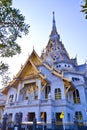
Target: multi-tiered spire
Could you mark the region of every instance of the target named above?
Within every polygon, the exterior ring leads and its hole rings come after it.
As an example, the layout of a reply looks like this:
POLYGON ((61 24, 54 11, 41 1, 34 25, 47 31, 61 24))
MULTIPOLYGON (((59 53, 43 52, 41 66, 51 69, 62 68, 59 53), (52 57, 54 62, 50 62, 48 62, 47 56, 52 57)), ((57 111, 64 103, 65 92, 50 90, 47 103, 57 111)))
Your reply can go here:
POLYGON ((53 18, 52 25, 52 29, 49 39, 48 43, 45 49, 45 50, 42 55, 43 61, 47 61, 47 62, 55 64, 53 63, 55 62, 57 63, 62 62, 66 62, 64 61, 69 62, 70 62, 70 59, 68 54, 65 48, 64 47, 64 46, 60 40, 60 36, 57 31, 55 18, 55 14, 53 11, 53 18))

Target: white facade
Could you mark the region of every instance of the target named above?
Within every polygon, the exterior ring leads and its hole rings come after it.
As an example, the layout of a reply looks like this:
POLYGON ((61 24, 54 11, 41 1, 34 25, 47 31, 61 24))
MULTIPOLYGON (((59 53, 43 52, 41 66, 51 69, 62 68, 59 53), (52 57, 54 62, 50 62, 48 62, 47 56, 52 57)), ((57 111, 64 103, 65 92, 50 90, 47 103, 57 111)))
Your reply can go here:
POLYGON ((51 123, 52 118, 55 118, 56 122, 72 122, 74 117, 75 117, 79 120, 87 120, 87 79, 86 75, 87 71, 86 64, 80 65, 77 64, 77 59, 70 59, 70 58, 64 46, 60 40, 60 36, 57 32, 54 14, 53 12, 53 24, 51 33, 49 39, 48 43, 41 56, 40 58, 35 51, 34 49, 31 55, 26 62, 22 69, 20 70, 15 78, 7 87, 2 90, 2 93, 7 96, 6 97, 6 105, 5 103, 4 113, 7 113, 12 121, 16 120, 15 119, 15 114, 19 112, 22 112, 23 116, 23 120, 21 121, 32 121, 36 117, 37 121, 41 121, 41 119, 44 113, 44 118, 45 122, 49 122, 51 123), (61 113, 64 113, 64 116, 61 120, 61 113))

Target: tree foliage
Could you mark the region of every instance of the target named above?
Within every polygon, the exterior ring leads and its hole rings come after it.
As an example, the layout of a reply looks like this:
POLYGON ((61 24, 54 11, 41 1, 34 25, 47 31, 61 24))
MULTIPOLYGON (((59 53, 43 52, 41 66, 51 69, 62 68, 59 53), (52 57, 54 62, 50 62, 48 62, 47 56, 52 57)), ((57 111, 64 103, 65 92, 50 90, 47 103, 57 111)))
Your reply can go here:
POLYGON ((85 15, 86 20, 87 18, 87 0, 85 0, 85 1, 84 5, 81 5, 82 8, 81 13, 82 11, 85 15))
MULTIPOLYGON (((24 35, 28 34, 29 30, 29 25, 25 23, 25 18, 20 12, 20 10, 12 7, 12 0, 0 0, 0 57, 12 57, 17 54, 20 54, 21 52, 21 47, 17 44, 19 43, 16 43, 17 38, 20 37, 21 39, 23 33, 24 35)), ((8 69, 8 64, 4 63, 1 60, 0 65, 0 75, 3 76, 5 75, 8 69)))

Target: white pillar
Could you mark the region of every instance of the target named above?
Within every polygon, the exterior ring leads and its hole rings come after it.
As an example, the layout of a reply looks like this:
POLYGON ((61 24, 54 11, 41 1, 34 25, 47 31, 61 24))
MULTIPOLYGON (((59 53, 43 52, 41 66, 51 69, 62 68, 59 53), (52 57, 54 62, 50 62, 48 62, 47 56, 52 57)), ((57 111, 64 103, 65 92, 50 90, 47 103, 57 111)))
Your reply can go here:
POLYGON ((38 92, 38 99, 41 99, 41 80, 37 80, 38 92))
POLYGON ((66 100, 66 96, 65 87, 62 87, 61 89, 62 99, 66 100))
POLYGON ((52 109, 50 105, 49 110, 47 113, 47 122, 51 123, 52 119, 52 109))
POLYGON ((65 130, 67 126, 65 124, 67 121, 67 109, 65 108, 63 112, 64 112, 63 125, 64 130, 65 130))
POLYGON ((17 113, 13 113, 12 120, 14 123, 15 119, 15 114, 17 113))
POLYGON ((28 112, 26 111, 27 112, 22 112, 23 114, 23 119, 22 120, 23 122, 28 121, 28 112))
POLYGON ((36 115, 35 114, 37 121, 41 121, 40 114, 40 109, 38 107, 38 111, 35 113, 36 115))
POLYGON ((19 83, 18 88, 17 94, 17 98, 16 101, 20 100, 19 99, 20 91, 21 83, 19 83))
MULTIPOLYGON (((36 83, 38 87, 38 103, 40 103, 41 95, 41 80, 37 79, 36 83)), ((36 113, 37 122, 38 121, 40 121, 40 107, 39 105, 36 113)))

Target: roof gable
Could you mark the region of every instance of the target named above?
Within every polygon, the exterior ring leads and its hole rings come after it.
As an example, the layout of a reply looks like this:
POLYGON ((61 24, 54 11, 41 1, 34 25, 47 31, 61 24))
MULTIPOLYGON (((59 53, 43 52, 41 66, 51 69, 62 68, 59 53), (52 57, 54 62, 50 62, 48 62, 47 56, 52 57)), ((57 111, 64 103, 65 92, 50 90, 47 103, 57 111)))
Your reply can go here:
POLYGON ((33 50, 29 58, 35 65, 41 65, 42 64, 42 60, 41 59, 38 55, 34 49, 33 50))
POLYGON ((22 69, 19 73, 17 77, 21 79, 21 80, 25 78, 26 77, 33 75, 35 75, 39 72, 37 68, 33 62, 29 59, 22 69))
POLYGON ((17 72, 16 78, 23 77, 30 74, 31 74, 33 70, 34 72, 38 71, 36 67, 38 65, 42 64, 42 62, 40 58, 34 49, 33 50, 31 54, 28 58, 27 60, 18 73, 17 72), (33 68, 32 69, 32 67, 33 67, 33 68), (24 75, 25 76, 23 76, 23 75, 24 75))

